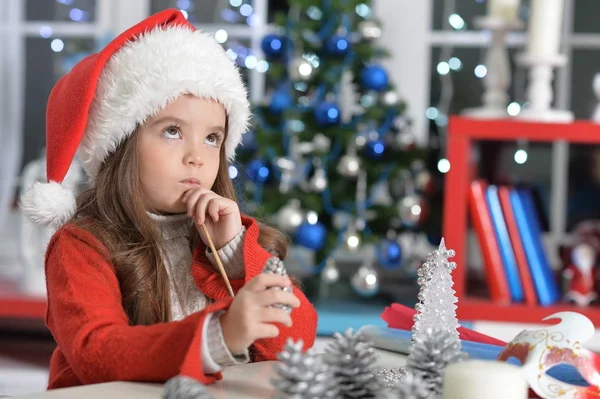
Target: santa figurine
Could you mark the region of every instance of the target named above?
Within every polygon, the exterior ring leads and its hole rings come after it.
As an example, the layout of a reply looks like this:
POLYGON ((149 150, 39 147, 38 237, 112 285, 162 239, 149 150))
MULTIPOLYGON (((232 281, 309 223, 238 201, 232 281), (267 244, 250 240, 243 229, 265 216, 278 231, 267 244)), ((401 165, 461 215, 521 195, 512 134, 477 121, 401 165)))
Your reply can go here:
POLYGON ((577 244, 571 251, 570 261, 562 272, 565 279, 566 290, 565 295, 565 300, 572 302, 579 306, 587 306, 593 301, 597 299, 598 295, 595 290, 596 272, 595 267, 597 259, 597 252, 595 247, 590 243, 584 241, 577 244))

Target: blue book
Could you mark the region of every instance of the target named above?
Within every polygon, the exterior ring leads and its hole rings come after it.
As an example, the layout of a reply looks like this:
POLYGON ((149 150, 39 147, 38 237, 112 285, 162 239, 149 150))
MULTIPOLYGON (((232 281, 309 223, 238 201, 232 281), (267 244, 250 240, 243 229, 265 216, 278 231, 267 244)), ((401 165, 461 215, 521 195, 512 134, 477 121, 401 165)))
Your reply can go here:
POLYGON ((524 292, 513 248, 499 198, 498 193, 498 187, 494 185, 489 185, 486 191, 486 201, 489 209, 496 238, 500 251, 511 298, 513 302, 524 302, 524 292))
POLYGON ((554 276, 542 245, 540 228, 535 207, 528 191, 523 189, 510 189, 510 197, 515 217, 522 240, 533 282, 540 305, 547 306, 554 304, 560 300, 560 294, 558 284, 554 276))

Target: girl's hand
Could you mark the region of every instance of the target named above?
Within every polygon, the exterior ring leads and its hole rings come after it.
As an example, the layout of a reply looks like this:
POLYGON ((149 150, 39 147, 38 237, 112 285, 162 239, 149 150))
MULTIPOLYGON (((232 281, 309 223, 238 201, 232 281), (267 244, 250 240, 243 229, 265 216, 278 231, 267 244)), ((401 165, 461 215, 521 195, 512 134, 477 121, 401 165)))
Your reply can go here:
POLYGON ((194 221, 202 239, 207 246, 208 244, 207 238, 204 235, 203 229, 199 228, 202 224, 206 224, 207 229, 217 250, 221 249, 226 245, 239 233, 242 228, 241 216, 238 206, 236 202, 218 195, 212 191, 205 188, 201 187, 189 190, 182 196, 182 202, 187 206, 187 213, 194 221))
POLYGON ((221 324, 224 340, 232 354, 243 353, 256 339, 273 338, 279 336, 279 328, 271 323, 279 323, 291 328, 292 322, 290 315, 283 310, 272 306, 276 304, 283 304, 295 308, 300 307, 300 300, 292 293, 268 288, 277 286, 283 288, 292 284, 289 278, 280 275, 261 273, 240 289, 227 312, 220 317, 221 324))

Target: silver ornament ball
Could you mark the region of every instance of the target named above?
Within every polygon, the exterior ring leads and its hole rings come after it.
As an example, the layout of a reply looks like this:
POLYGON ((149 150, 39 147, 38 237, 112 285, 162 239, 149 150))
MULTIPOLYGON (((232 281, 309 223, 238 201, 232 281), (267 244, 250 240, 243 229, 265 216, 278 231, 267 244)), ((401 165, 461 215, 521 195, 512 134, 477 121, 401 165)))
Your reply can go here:
POLYGON ((290 77, 293 81, 308 81, 314 76, 315 70, 314 66, 308 61, 302 57, 295 57, 289 64, 289 68, 288 72, 290 77))
POLYGON ((416 138, 412 132, 408 131, 402 131, 396 135, 396 144, 400 150, 406 151, 407 150, 413 149, 416 145, 416 138))
POLYGON ((353 276, 351 280, 351 284, 354 290, 359 294, 365 297, 369 297, 375 295, 379 290, 379 277, 376 271, 373 267, 362 265, 353 276))
POLYGON ((397 208, 398 214, 404 224, 408 226, 414 226, 420 223, 423 218, 424 214, 424 204, 421 198, 415 194, 406 196, 398 202, 397 208))
POLYGON ((339 162, 337 169, 340 174, 346 177, 355 177, 358 175, 360 168, 360 159, 355 155, 346 154, 342 157, 339 162))
POLYGON ((326 174, 324 169, 321 168, 316 170, 309 182, 310 189, 315 192, 323 192, 328 186, 328 182, 326 174))
POLYGON ((283 230, 289 233, 293 233, 300 226, 304 219, 304 213, 301 209, 299 200, 294 199, 284 206, 285 207, 280 208, 276 215, 276 224, 283 230))
POLYGON ((370 19, 372 20, 367 20, 361 21, 358 25, 358 30, 361 38, 368 41, 372 41, 380 38, 382 34, 381 24, 378 21, 370 19))
POLYGON ((328 152, 331 147, 331 139, 323 134, 322 133, 318 133, 313 136, 312 143, 314 150, 314 151, 321 152, 328 152))
POLYGON ((321 273, 321 278, 325 283, 330 284, 334 284, 339 280, 340 274, 338 267, 333 259, 328 259, 325 267, 321 273))
POLYGON ((381 99, 382 103, 387 106, 394 106, 398 105, 399 101, 399 97, 397 93, 395 91, 391 90, 382 94, 381 99))

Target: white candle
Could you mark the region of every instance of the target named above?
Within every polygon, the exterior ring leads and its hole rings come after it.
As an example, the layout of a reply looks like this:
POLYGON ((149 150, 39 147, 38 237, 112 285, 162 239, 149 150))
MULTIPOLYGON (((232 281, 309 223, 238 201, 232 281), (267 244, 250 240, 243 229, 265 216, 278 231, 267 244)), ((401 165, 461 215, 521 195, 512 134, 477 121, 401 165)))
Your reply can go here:
POLYGON ((563 16, 564 0, 532 0, 532 5, 529 23, 528 54, 537 56, 544 57, 557 55, 559 51, 563 16))
POLYGON ((507 22, 514 22, 518 20, 518 16, 519 6, 520 0, 488 0, 488 15, 491 17, 497 18, 507 22))
POLYGON ((452 364, 447 367, 444 374, 443 383, 443 399, 479 399, 483 398, 488 399, 528 399, 528 386, 521 371, 520 367, 503 362, 496 361, 468 360, 466 361, 452 364))

